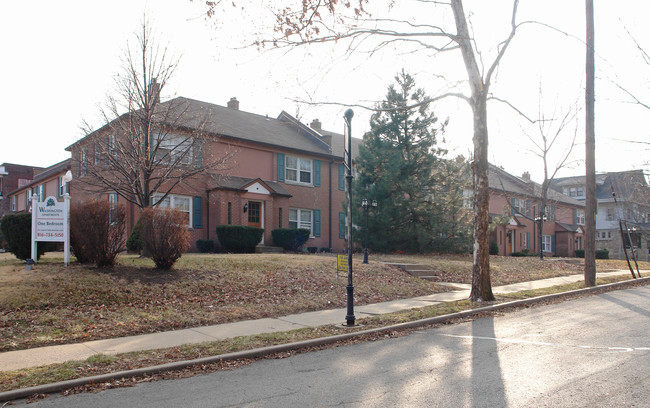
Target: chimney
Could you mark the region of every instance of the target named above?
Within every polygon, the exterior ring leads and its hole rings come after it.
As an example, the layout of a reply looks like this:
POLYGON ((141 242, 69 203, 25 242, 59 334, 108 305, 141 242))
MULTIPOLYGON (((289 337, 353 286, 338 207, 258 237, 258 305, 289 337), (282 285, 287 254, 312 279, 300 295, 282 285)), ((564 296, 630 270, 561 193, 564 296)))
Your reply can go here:
POLYGON ((310 127, 313 129, 320 132, 322 129, 322 123, 318 120, 320 119, 315 119, 311 122, 310 127))
POLYGON ((235 110, 239 110, 239 101, 235 98, 237 97, 231 97, 227 104, 227 107, 235 110))
POLYGON ((522 175, 522 179, 527 182, 531 182, 530 173, 526 171, 522 175))
POLYGON ((149 87, 150 96, 153 104, 159 104, 160 102, 160 85, 161 84, 157 83, 157 78, 153 78, 151 83, 149 87))

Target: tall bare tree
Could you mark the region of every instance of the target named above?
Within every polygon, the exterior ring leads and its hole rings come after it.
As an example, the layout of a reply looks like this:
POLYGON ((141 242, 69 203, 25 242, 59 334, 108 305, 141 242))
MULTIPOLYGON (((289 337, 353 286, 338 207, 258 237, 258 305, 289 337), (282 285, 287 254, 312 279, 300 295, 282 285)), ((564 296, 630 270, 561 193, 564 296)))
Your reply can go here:
MULTIPOLYGON (((400 43, 405 46, 435 52, 460 51, 466 70, 470 91, 469 95, 458 92, 445 93, 429 99, 426 103, 452 96, 460 98, 468 103, 473 113, 473 158, 472 167, 474 191, 474 238, 473 247, 474 257, 471 300, 493 301, 489 270, 488 211, 489 198, 488 181, 488 142, 487 103, 490 89, 496 70, 521 24, 516 22, 519 0, 513 0, 508 32, 499 44, 496 55, 489 64, 484 64, 485 58, 476 48, 476 43, 470 32, 467 14, 464 9, 462 0, 452 0, 448 2, 422 1, 420 5, 435 7, 446 7, 452 13, 456 31, 443 28, 442 23, 416 24, 407 19, 401 20, 391 15, 386 18, 373 17, 366 10, 368 0, 339 1, 335 0, 303 0, 298 5, 283 7, 274 4, 267 6, 275 12, 275 36, 257 41, 258 46, 294 47, 325 42, 347 43, 349 53, 354 52, 367 43, 373 43, 371 53, 391 44, 400 43), (379 39, 375 43, 370 39, 379 39)), ((221 1, 206 1, 209 17, 218 19, 221 1)), ((442 15, 437 8, 430 13, 442 22, 442 15)), ((391 7, 396 7, 393 2, 389 2, 391 7)))
POLYGON ((578 128, 577 123, 573 128, 573 136, 567 141, 562 138, 571 123, 575 121, 577 114, 576 109, 570 108, 567 109, 557 117, 555 111, 550 118, 548 118, 542 105, 543 100, 542 89, 540 84, 539 91, 538 117, 535 122, 538 135, 534 136, 524 132, 535 148, 530 150, 542 160, 544 178, 541 186, 541 190, 540 194, 541 202, 538 213, 538 228, 537 235, 539 246, 539 253, 540 259, 544 259, 542 244, 544 218, 548 202, 548 191, 551 183, 557 174, 559 170, 571 164, 570 156, 576 143, 577 133, 578 128), (554 164, 549 162, 551 150, 555 147, 563 148, 557 160, 554 164))
POLYGON ((179 59, 170 55, 167 47, 162 47, 152 36, 152 31, 147 22, 143 21, 140 32, 135 35, 137 46, 127 46, 123 58, 123 69, 115 78, 116 87, 113 95, 109 95, 106 105, 100 113, 105 124, 96 131, 85 122, 84 129, 87 135, 73 150, 73 157, 83 178, 83 189, 94 192, 116 192, 125 199, 141 208, 152 206, 165 199, 175 186, 211 169, 224 167, 232 155, 228 153, 218 156, 209 156, 203 149, 206 139, 215 137, 204 131, 210 117, 185 99, 179 98, 161 103, 160 95, 178 66, 179 59))

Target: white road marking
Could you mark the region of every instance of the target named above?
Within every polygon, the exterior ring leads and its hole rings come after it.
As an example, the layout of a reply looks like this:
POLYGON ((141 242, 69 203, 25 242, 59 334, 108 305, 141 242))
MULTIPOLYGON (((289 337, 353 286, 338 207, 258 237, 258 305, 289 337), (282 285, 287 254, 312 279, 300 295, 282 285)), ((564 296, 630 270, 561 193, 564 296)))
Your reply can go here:
POLYGON ((439 333, 438 336, 472 340, 487 340, 504 343, 517 344, 524 344, 553 347, 567 347, 598 350, 604 350, 618 352, 648 351, 650 351, 650 347, 640 347, 636 348, 624 347, 609 347, 601 346, 579 345, 571 345, 559 343, 554 343, 535 341, 516 339, 509 339, 492 337, 461 335, 443 334, 439 333))

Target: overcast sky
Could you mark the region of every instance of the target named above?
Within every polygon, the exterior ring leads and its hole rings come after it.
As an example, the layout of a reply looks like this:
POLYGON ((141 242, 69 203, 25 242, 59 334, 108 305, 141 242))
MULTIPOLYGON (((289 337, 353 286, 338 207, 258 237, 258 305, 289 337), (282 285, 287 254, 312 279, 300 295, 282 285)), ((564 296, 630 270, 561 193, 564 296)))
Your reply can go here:
MULTIPOLYGON (((429 95, 436 95, 466 75, 458 52, 434 56, 429 53, 406 53, 404 47, 388 48, 372 55, 359 52, 348 56, 341 44, 298 49, 288 52, 237 48, 256 39, 252 34, 272 24, 264 7, 246 7, 265 3, 242 0, 243 12, 229 6, 217 23, 205 21, 203 1, 169 0, 60 1, 0 2, 0 48, 3 62, 0 66, 2 135, 0 149, 0 162, 48 166, 70 157, 64 149, 84 135, 79 128, 83 119, 99 126, 98 108, 113 87, 113 75, 120 71, 122 53, 146 14, 160 40, 181 56, 181 65, 162 97, 184 96, 223 105, 232 97, 238 97, 241 110, 276 117, 283 109, 307 123, 318 117, 324 128, 342 133, 344 106, 331 105, 313 106, 295 103, 295 99, 369 105, 383 98, 396 73, 404 68, 429 95)), ((535 24, 522 27, 498 70, 492 90, 495 95, 509 100, 529 116, 538 116, 540 84, 543 90, 542 105, 546 118, 560 117, 568 109, 579 109, 577 121, 566 128, 560 145, 577 135, 574 159, 584 160, 584 26, 584 2, 521 0, 518 21, 537 19, 577 38, 535 24)), ((596 2, 597 94, 596 117, 597 171, 648 170, 647 145, 627 141, 648 142, 650 111, 632 103, 616 85, 620 84, 650 104, 650 67, 643 62, 624 26, 650 51, 648 19, 650 1, 630 0, 623 2, 596 2)), ((534 147, 526 134, 538 139, 537 129, 507 106, 496 102, 489 104, 489 160, 517 176, 528 170, 536 182, 542 180, 542 161, 529 151, 534 147)), ((473 25, 485 63, 489 62, 508 27, 511 1, 465 1, 466 10, 475 10, 473 25)), ((472 145, 471 113, 465 101, 450 99, 433 106, 440 118, 450 117, 443 143, 452 153, 468 156, 472 145)), ((391 18, 418 16, 419 20, 449 26, 454 23, 449 14, 433 14, 416 1, 401 0, 391 11, 391 18)), ((353 136, 360 137, 368 128, 369 112, 354 107, 353 136)), ((584 164, 580 161, 571 169, 562 170, 560 176, 584 174, 584 164)), ((382 5, 372 12, 378 17, 387 9, 382 5)), ((466 92, 467 86, 461 83, 454 89, 466 92)), ((549 123, 551 133, 557 121, 549 123)))

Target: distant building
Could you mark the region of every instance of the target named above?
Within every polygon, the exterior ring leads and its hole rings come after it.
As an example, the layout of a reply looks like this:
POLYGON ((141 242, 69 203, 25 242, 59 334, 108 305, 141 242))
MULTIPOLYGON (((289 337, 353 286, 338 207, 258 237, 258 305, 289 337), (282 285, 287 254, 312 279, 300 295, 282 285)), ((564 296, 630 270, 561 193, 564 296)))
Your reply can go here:
POLYGON ((6 213, 11 211, 11 201, 9 198, 9 193, 21 187, 28 185, 34 179, 35 175, 44 170, 43 168, 31 166, 9 163, 4 163, 0 165, 0 219, 6 213))
MULTIPOLYGON (((619 224, 619 219, 629 230, 631 241, 631 246, 638 254, 640 260, 650 260, 650 188, 642 170, 633 170, 620 172, 612 172, 596 175, 596 196, 597 202, 596 225, 596 249, 609 249, 611 259, 625 259, 623 248, 624 241, 630 248, 630 243, 627 238, 622 239, 619 224), (616 195, 616 204, 613 195, 613 191, 616 195)), ((586 181, 586 176, 577 176, 553 179, 551 188, 569 195, 580 201, 585 201, 586 181)))

